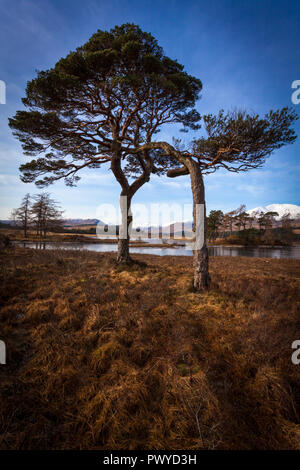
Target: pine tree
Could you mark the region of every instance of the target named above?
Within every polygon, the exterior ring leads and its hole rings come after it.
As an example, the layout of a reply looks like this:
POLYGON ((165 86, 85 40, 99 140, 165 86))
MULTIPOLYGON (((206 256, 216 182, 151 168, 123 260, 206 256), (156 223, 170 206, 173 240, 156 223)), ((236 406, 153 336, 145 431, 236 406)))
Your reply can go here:
POLYGON ((187 74, 182 65, 166 56, 154 38, 134 24, 125 24, 106 31, 98 30, 88 42, 57 62, 53 68, 38 73, 37 77, 28 83, 23 103, 29 110, 17 112, 14 118, 10 119, 10 126, 22 144, 25 155, 37 157, 28 163, 21 165, 22 182, 34 182, 41 187, 63 178, 67 185, 74 185, 79 179, 78 173, 85 168, 96 169, 107 163, 121 188, 122 204, 122 227, 118 250, 118 261, 126 263, 130 261, 128 227, 132 220, 130 207, 133 196, 150 178, 151 173, 160 174, 179 164, 172 156, 162 158, 160 149, 145 149, 132 154, 129 147, 136 149, 142 145, 152 142, 163 124, 178 123, 187 128, 197 129, 200 117, 193 107, 202 87, 201 81, 187 74))

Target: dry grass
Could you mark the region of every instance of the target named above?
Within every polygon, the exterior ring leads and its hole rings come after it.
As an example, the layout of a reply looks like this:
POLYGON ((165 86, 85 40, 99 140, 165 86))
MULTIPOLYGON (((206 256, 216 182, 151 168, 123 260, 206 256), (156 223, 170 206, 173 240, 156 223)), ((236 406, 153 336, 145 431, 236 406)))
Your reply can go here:
POLYGON ((300 266, 298 261, 219 257, 211 260, 213 284, 211 291, 205 294, 194 293, 191 288, 191 259, 147 256, 134 256, 148 264, 121 269, 114 264, 114 255, 66 251, 41 251, 11 248, 1 251, 1 291, 0 336, 7 344, 7 366, 0 366, 0 449, 300 449, 300 368, 291 363, 291 343, 300 337, 299 304, 299 282, 300 266))

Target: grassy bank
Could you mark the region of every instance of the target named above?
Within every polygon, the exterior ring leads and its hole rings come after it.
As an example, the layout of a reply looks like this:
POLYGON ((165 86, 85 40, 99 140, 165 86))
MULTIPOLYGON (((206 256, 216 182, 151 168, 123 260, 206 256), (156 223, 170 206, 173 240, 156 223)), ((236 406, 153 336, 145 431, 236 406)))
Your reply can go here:
MULTIPOLYGON (((23 231, 15 230, 0 229, 0 241, 5 238, 13 242, 28 242, 41 243, 50 242, 61 243, 65 242, 99 244, 118 244, 118 238, 97 238, 93 235, 76 233, 67 234, 63 233, 48 233, 45 237, 41 237, 31 230, 25 239, 23 231)), ((186 239, 175 239, 173 243, 155 243, 155 240, 151 243, 146 242, 143 240, 138 240, 130 239, 130 246, 135 247, 150 247, 169 248, 173 246, 177 246, 179 242, 184 242, 186 239)))
POLYGON ((300 380, 299 367, 291 363, 292 341, 300 339, 299 305, 300 263, 295 260, 276 260, 218 257, 211 259, 212 289, 206 294, 196 294, 191 289, 191 259, 134 255, 145 263, 122 269, 114 264, 114 255, 77 251, 44 251, 10 248, 1 251, 1 291, 0 338, 7 344, 7 366, 0 366, 0 449, 202 449, 255 449, 300 448, 300 380))

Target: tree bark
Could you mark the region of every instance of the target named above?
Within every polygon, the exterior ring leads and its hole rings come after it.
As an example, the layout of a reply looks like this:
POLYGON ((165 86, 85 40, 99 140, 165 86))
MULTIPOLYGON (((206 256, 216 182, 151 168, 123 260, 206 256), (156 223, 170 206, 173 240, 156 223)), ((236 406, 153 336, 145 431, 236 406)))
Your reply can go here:
POLYGON ((187 159, 186 165, 190 173, 193 198, 193 220, 194 224, 193 229, 196 233, 196 240, 193 252, 194 282, 193 280, 194 288, 198 291, 208 290, 210 284, 209 265, 209 257, 206 242, 206 214, 205 191, 202 173, 197 163, 191 159, 187 159), (197 210, 197 205, 201 205, 203 210, 197 210), (197 217, 201 217, 202 220, 197 220, 197 217))
POLYGON ((130 240, 129 227, 132 221, 131 208, 130 210, 131 202, 131 198, 127 195, 125 195, 122 190, 121 196, 126 196, 126 204, 120 202, 121 212, 121 225, 119 233, 118 246, 117 262, 120 264, 131 264, 132 260, 129 253, 129 242, 130 240))
POLYGON ((118 249, 117 262, 120 264, 129 264, 131 260, 129 253, 129 244, 127 239, 119 239, 118 242, 118 249))
POLYGON ((193 284, 195 289, 199 291, 208 289, 210 284, 209 265, 209 258, 207 246, 205 245, 199 250, 193 250, 194 280, 193 284))

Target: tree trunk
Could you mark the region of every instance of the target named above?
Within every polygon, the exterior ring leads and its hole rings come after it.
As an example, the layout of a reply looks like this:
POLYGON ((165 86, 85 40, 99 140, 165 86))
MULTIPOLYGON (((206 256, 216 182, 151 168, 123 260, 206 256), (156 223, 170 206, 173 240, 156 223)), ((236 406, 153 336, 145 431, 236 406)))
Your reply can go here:
POLYGON ((129 253, 129 242, 130 238, 129 233, 129 227, 132 221, 131 206, 131 201, 133 196, 140 187, 149 180, 152 167, 152 163, 146 151, 143 160, 140 154, 136 156, 140 162, 142 171, 139 177, 130 185, 126 176, 121 166, 121 145, 117 138, 111 145, 111 149, 114 155, 111 161, 111 169, 116 179, 119 183, 122 189, 120 203, 122 221, 119 235, 117 263, 128 264, 132 262, 129 253))
POLYGON ((117 262, 120 264, 128 264, 132 261, 131 260, 129 253, 129 243, 128 239, 119 239, 118 242, 118 249, 117 262))
POLYGON ((194 250, 194 257, 193 262, 194 260, 194 288, 197 290, 205 290, 209 288, 210 281, 209 270, 209 261, 208 250, 206 246, 204 246, 199 250, 194 250))
POLYGON ((120 200, 121 216, 122 217, 120 230, 119 232, 118 247, 117 262, 120 264, 131 264, 132 260, 129 254, 129 244, 130 238, 129 231, 129 227, 132 221, 131 208, 130 210, 131 202, 131 198, 125 195, 122 190, 122 192, 120 200))
POLYGON ((209 267, 209 261, 208 250, 206 244, 206 216, 205 191, 202 173, 198 163, 194 160, 183 155, 179 152, 170 150, 169 146, 166 144, 166 153, 169 152, 175 156, 179 162, 183 164, 183 168, 169 170, 166 176, 173 177, 185 174, 190 174, 193 199, 193 231, 196 232, 196 240, 193 247, 193 256, 194 276, 193 285, 196 290, 201 291, 208 289, 210 284, 209 267))
POLYGON ((195 289, 199 291, 208 289, 210 284, 209 267, 209 257, 206 242, 206 215, 205 192, 203 178, 201 171, 197 163, 190 160, 189 161, 186 166, 188 167, 190 173, 193 198, 193 215, 194 227, 193 229, 196 233, 196 240, 193 252, 194 280, 193 284, 195 289))

